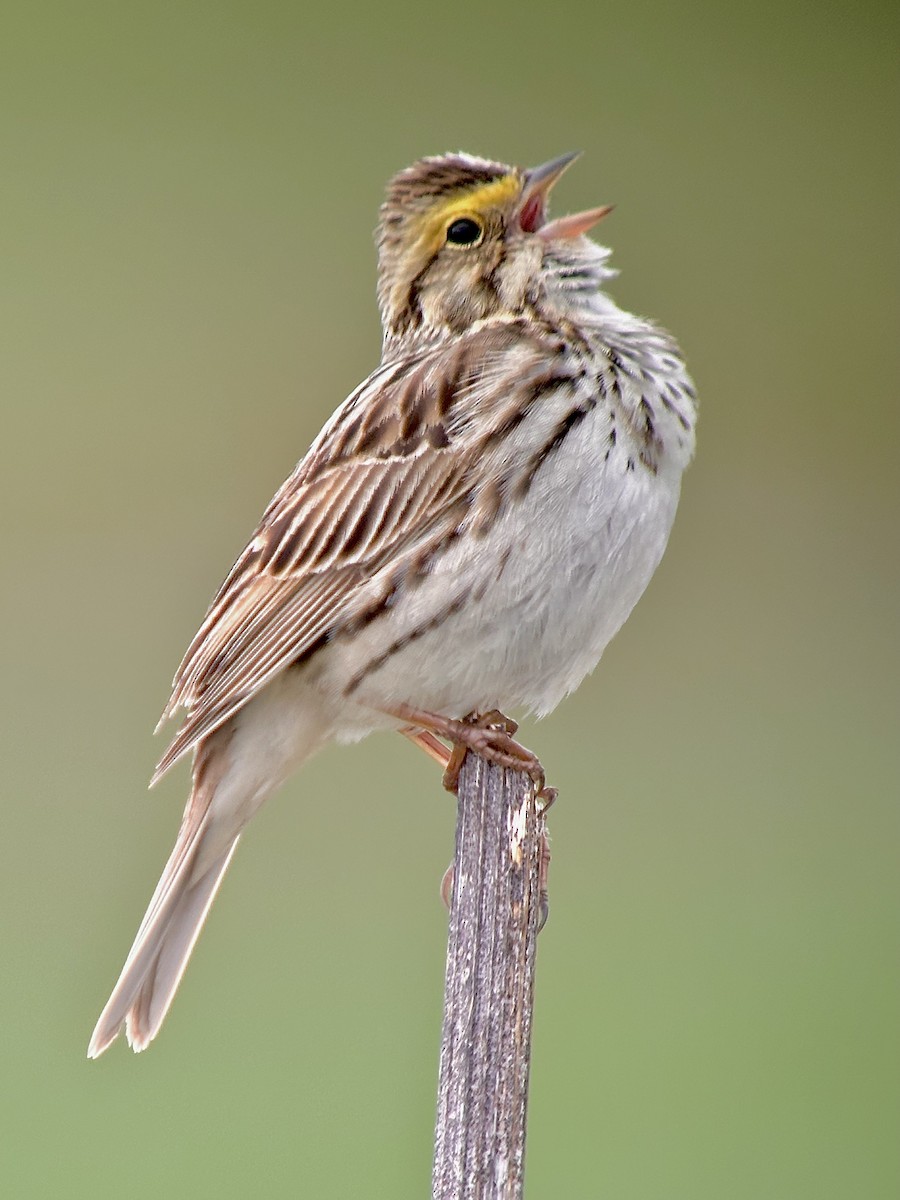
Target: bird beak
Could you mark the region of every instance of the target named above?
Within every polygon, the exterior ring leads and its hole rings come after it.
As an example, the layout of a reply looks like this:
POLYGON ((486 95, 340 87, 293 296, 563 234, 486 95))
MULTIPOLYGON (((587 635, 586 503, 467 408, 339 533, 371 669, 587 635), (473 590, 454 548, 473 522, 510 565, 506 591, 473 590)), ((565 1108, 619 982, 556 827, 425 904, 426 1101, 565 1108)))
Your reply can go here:
POLYGON ((613 206, 608 205, 558 218, 550 222, 546 222, 546 203, 550 190, 572 162, 580 156, 580 152, 570 152, 526 172, 519 218, 520 226, 524 232, 537 234, 544 241, 573 238, 588 231, 612 210, 613 206))

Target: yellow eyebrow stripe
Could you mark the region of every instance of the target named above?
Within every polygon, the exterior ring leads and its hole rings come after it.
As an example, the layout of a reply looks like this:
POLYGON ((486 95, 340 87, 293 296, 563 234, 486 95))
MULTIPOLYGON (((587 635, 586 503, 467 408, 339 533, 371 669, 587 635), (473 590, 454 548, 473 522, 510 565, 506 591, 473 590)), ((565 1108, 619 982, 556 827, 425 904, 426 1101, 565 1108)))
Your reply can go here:
POLYGON ((459 213, 466 212, 480 212, 490 208, 503 206, 515 197, 521 186, 521 181, 517 175, 510 174, 456 195, 437 210, 444 220, 459 213))
POLYGON ((506 205, 517 195, 522 185, 521 178, 515 174, 510 174, 483 184, 457 193, 427 213, 424 218, 421 239, 432 251, 436 251, 443 242, 446 228, 458 216, 475 215, 506 205))

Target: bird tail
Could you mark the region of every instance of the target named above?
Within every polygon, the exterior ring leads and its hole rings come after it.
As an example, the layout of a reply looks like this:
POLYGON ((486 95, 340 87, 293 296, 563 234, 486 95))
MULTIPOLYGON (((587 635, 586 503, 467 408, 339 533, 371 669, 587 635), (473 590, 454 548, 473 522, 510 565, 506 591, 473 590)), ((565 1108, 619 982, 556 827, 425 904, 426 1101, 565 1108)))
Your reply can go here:
POLYGON ((136 1052, 146 1048, 159 1031, 243 829, 257 809, 293 768, 308 757, 324 740, 330 728, 316 701, 301 705, 306 683, 298 671, 292 676, 270 684, 235 719, 202 739, 196 747, 193 766, 193 784, 176 843, 147 909, 118 980, 94 1030, 88 1049, 89 1058, 99 1057, 125 1028, 128 1042, 136 1052))
POLYGON ((237 845, 239 833, 210 856, 211 831, 208 808, 199 821, 195 819, 196 805, 190 801, 177 841, 140 926, 118 980, 93 1032, 87 1056, 94 1059, 105 1051, 125 1025, 127 1039, 135 1052, 145 1049, 158 1032, 171 1003, 214 898, 237 845))

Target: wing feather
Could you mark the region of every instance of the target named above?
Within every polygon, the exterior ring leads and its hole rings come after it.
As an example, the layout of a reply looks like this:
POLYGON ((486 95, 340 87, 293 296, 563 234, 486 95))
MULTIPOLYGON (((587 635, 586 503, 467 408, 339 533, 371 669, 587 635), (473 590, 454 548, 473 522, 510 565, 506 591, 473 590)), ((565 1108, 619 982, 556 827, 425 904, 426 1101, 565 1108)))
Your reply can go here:
POLYGON ((423 550, 452 534, 465 518, 482 480, 485 437, 509 424, 510 394, 546 362, 546 346, 528 345, 520 329, 484 327, 454 342, 382 366, 344 402, 270 503, 257 530, 216 595, 177 672, 163 721, 183 707, 188 716, 158 765, 153 781, 246 703, 281 670, 318 647, 341 622, 349 619, 363 591, 381 571, 387 575, 400 556, 423 550))

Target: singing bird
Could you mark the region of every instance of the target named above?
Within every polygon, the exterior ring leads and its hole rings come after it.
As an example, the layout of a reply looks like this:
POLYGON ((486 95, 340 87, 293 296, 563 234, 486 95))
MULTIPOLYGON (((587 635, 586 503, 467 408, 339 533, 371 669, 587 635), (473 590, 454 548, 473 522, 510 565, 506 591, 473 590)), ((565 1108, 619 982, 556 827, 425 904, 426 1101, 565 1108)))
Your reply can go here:
POLYGON ((243 829, 262 803, 302 762, 328 741, 351 742, 379 729, 399 729, 442 762, 449 758, 445 740, 541 775, 538 763, 503 726, 477 717, 492 710, 547 714, 591 671, 647 586, 668 541, 685 469, 694 449, 695 393, 676 343, 661 327, 620 309, 606 292, 609 252, 586 237, 609 207, 549 219, 548 192, 575 155, 528 170, 459 153, 423 159, 392 178, 377 231, 383 348, 380 366, 341 404, 267 508, 254 535, 230 571, 179 667, 164 720, 182 709, 187 717, 159 764, 154 781, 185 755, 193 755, 192 787, 177 840, 88 1050, 99 1056, 124 1028, 132 1048, 143 1050, 159 1030, 243 829))

